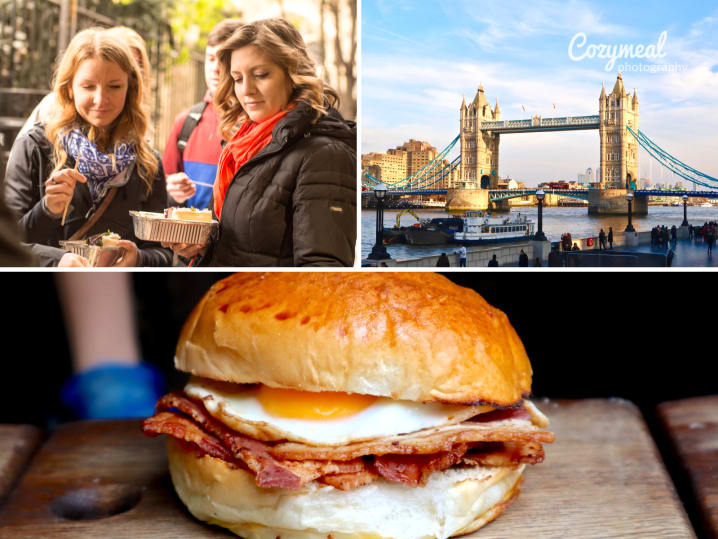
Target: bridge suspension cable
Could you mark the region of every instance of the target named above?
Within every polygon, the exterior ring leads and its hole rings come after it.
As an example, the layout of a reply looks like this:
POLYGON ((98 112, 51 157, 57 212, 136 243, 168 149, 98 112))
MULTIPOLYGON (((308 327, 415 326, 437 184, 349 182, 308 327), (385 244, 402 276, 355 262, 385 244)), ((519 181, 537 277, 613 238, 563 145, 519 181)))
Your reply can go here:
MULTIPOLYGON (((426 165, 411 175, 403 179, 392 182, 387 182, 373 176, 366 172, 362 175, 367 180, 362 182, 368 187, 372 187, 379 183, 384 183, 389 187, 396 190, 397 189, 414 188, 416 184, 425 180, 428 174, 440 164, 449 152, 456 144, 460 138, 460 135, 457 135, 442 152, 441 152, 431 161, 426 165)), ((437 180, 431 183, 436 183, 437 180)))
POLYGON ((445 166, 437 170, 430 175, 423 178, 412 185, 405 188, 406 189, 416 190, 423 189, 427 189, 436 184, 444 180, 454 169, 460 165, 461 156, 460 155, 445 166))
POLYGON ((664 150, 654 142, 641 131, 636 132, 628 126, 626 126, 628 131, 632 134, 642 148, 667 169, 692 183, 713 189, 718 189, 718 185, 714 184, 710 184, 695 177, 696 175, 709 181, 718 183, 718 178, 713 177, 703 173, 684 163, 664 150))

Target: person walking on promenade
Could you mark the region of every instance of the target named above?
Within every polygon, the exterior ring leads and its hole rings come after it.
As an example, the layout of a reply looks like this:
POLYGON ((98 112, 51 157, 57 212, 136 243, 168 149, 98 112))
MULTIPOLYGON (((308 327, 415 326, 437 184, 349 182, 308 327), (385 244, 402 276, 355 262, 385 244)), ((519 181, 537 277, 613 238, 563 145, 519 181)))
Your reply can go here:
POLYGON ((519 259, 518 263, 519 267, 528 267, 528 257, 526 253, 525 253, 523 249, 521 249, 520 252, 519 259))
POLYGON ((677 240, 677 230, 675 225, 672 225, 670 232, 671 232, 671 241, 675 243, 677 240))
POLYGON ((467 257, 467 252, 466 247, 462 244, 461 244, 459 249, 454 252, 459 255, 459 267, 466 267, 467 257))
POLYGON ((711 226, 707 228, 705 235, 705 239, 707 246, 708 255, 712 255, 712 251, 715 240, 715 228, 711 226))
POLYGON ((692 224, 689 224, 688 228, 689 240, 693 240, 694 238, 694 228, 692 224))
POLYGON ((613 232, 612 227, 609 227, 608 238, 609 249, 612 250, 613 250, 613 242, 614 238, 613 237, 613 232))
POLYGON ((573 243, 573 247, 572 247, 571 251, 579 251, 581 250, 577 244, 578 243, 573 243))
POLYGON ((488 267, 499 267, 499 264, 495 254, 491 257, 493 258, 488 262, 488 267))
POLYGON ((548 263, 549 267, 563 267, 563 262, 562 257, 557 246, 553 246, 551 251, 548 257, 548 263))
POLYGON ((599 250, 605 250, 606 248, 606 235, 603 229, 601 227, 599 234, 599 250))
POLYGON ((437 261, 436 267, 450 267, 450 261, 446 253, 441 253, 437 261))

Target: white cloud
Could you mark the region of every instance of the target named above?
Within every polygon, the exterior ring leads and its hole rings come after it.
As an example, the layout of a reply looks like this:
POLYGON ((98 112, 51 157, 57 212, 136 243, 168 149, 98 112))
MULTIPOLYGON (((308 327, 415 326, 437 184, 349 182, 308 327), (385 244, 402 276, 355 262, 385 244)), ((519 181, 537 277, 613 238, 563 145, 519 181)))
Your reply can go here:
POLYGON ((631 35, 632 31, 631 27, 609 23, 587 3, 579 0, 562 1, 554 0, 523 0, 507 2, 486 2, 479 5, 473 0, 442 2, 443 9, 458 21, 472 23, 470 28, 457 28, 458 34, 469 39, 486 51, 506 50, 513 47, 510 41, 529 37, 550 36, 572 34, 580 31, 591 34, 620 36, 631 35), (480 26, 476 30, 476 22, 480 26))

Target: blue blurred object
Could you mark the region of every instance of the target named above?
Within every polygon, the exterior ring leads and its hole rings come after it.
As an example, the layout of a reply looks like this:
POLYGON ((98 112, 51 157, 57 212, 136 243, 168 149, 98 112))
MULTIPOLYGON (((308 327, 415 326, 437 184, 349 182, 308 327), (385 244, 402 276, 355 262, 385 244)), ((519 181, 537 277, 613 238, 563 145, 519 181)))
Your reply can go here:
POLYGON ((166 385, 162 373, 155 367, 146 363, 133 366, 108 362, 74 376, 65 383, 61 390, 60 396, 62 403, 80 419, 109 419, 149 417, 154 414, 154 407, 157 400, 163 393, 166 385))

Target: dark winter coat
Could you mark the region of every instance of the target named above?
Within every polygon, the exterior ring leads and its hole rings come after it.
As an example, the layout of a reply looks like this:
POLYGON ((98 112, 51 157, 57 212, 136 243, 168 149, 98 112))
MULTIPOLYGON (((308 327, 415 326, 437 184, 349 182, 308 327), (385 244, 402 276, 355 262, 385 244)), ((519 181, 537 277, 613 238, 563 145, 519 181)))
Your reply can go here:
MULTIPOLYGON (((3 187, 6 204, 18 216, 20 231, 27 243, 37 244, 33 250, 38 255, 42 265, 56 265, 65 251, 59 248, 59 241, 69 239, 85 222, 93 207, 87 184, 77 183, 63 227, 60 218, 52 217, 43 207, 42 202, 45 192, 45 183, 54 168, 52 161, 52 145, 45 135, 43 126, 37 125, 17 138, 12 147, 3 187)), ((113 200, 100 218, 87 233, 86 237, 109 230, 118 234, 124 239, 132 241, 138 246, 138 266, 169 266, 172 262, 172 252, 156 243, 139 241, 134 233, 130 210, 162 212, 166 204, 166 193, 163 169, 158 156, 159 168, 154 179, 151 193, 147 194, 147 187, 135 169, 126 185, 119 187, 113 200)), ((70 169, 75 165, 71 157, 67 165, 70 169)))
POLYGON ((354 123, 345 122, 334 108, 313 123, 315 111, 301 102, 275 125, 270 143, 238 170, 225 196, 218 235, 202 261, 202 265, 238 267, 255 266, 353 266, 356 237, 356 132, 354 123))

